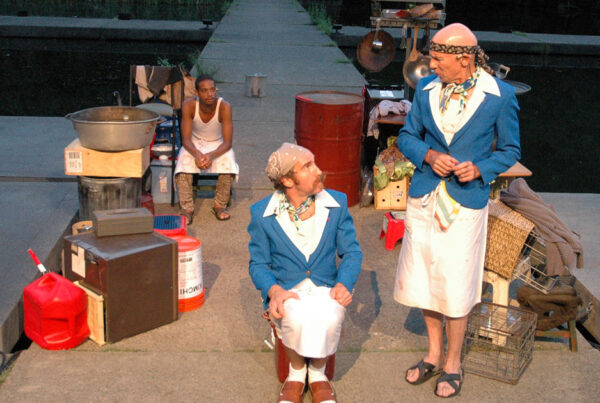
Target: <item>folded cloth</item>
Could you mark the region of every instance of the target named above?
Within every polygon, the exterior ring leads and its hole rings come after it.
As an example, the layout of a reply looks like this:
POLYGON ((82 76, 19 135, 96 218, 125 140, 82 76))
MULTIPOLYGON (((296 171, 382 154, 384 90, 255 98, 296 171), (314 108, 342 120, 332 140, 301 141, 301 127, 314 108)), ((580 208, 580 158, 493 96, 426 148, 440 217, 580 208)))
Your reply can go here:
POLYGON ((141 102, 144 103, 153 97, 152 92, 148 89, 147 85, 148 85, 147 81, 146 72, 145 66, 141 65, 137 65, 135 72, 135 82, 138 88, 138 94, 141 102))
POLYGON ((538 315, 537 327, 536 328, 543 331, 552 329, 576 318, 578 311, 578 306, 582 304, 582 299, 577 295, 576 291, 573 287, 565 285, 561 285, 552 289, 550 294, 546 295, 530 286, 524 285, 517 292, 517 299, 521 307, 530 309, 538 315))
POLYGON ((448 193, 446 188, 445 181, 442 180, 436 190, 436 201, 435 216, 439 224, 442 231, 447 231, 453 221, 457 218, 461 205, 461 204, 455 201, 448 193))
POLYGON ((500 199, 504 203, 533 222, 537 231, 545 241, 546 251, 546 274, 551 276, 564 274, 564 267, 571 269, 575 267, 583 269, 583 249, 579 235, 568 228, 557 215, 552 205, 546 204, 540 196, 531 190, 523 178, 518 178, 512 182, 508 189, 501 192, 500 199))
POLYGON ((397 115, 406 114, 410 111, 411 107, 411 102, 407 100, 402 100, 399 102, 384 100, 377 105, 373 108, 371 110, 369 114, 369 119, 367 132, 367 136, 372 136, 378 139, 379 133, 378 124, 377 126, 376 120, 381 116, 385 117, 391 113, 397 115))

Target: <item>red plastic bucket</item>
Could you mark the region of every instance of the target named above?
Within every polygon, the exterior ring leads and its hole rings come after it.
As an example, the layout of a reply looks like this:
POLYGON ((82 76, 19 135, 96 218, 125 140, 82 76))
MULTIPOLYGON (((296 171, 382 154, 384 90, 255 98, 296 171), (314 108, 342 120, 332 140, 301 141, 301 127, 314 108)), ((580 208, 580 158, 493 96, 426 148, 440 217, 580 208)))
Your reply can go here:
POLYGON ((300 92, 296 97, 295 130, 295 137, 298 144, 309 149, 314 153, 316 162, 320 169, 326 174, 325 183, 326 187, 346 193, 349 207, 359 202, 360 180, 361 141, 363 122, 364 98, 358 95, 350 93, 331 91, 300 92))
POLYGON ((201 241, 191 236, 172 236, 170 237, 178 242, 178 282, 179 286, 178 299, 178 308, 179 312, 185 312, 194 310, 202 306, 204 302, 204 291, 202 271, 201 241))
POLYGON ((23 294, 24 304, 24 328, 26 336, 43 348, 52 350, 69 349, 77 346, 87 339, 90 333, 87 321, 87 296, 84 291, 56 273, 47 273, 24 288, 23 294))

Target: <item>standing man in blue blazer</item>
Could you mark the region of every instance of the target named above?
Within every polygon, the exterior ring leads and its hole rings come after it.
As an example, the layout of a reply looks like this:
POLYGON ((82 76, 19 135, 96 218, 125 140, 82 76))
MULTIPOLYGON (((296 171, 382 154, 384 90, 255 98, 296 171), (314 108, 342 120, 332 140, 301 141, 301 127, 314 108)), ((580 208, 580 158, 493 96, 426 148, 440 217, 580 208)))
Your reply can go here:
POLYGON ((490 184, 498 175, 511 167, 520 157, 518 106, 513 87, 495 78, 492 70, 486 63, 487 57, 478 45, 476 36, 463 24, 450 24, 436 33, 430 45, 431 68, 436 74, 420 80, 416 88, 411 110, 397 140, 398 147, 416 167, 410 188, 405 222, 406 232, 399 258, 394 293, 395 300, 405 305, 422 309, 428 334, 429 353, 406 373, 406 382, 415 385, 422 383, 441 372, 436 385, 435 394, 441 397, 450 397, 459 393, 463 380, 460 357, 469 311, 480 301, 487 232, 487 204, 490 192, 490 184), (443 337, 444 318, 448 345, 445 353, 443 337))
POLYGON ((248 227, 250 260, 249 273, 262 298, 271 320, 277 324, 290 364, 289 375, 281 388, 279 402, 301 402, 307 376, 314 403, 336 401, 335 393, 325 374, 326 361, 337 349, 346 307, 352 302, 352 291, 361 270, 362 254, 344 193, 324 189, 323 174, 315 163, 314 156, 308 149, 291 143, 285 143, 269 157, 266 173, 277 191, 251 206, 251 221, 248 227), (307 369, 306 358, 310 362, 307 369), (336 257, 341 258, 338 265, 336 257))

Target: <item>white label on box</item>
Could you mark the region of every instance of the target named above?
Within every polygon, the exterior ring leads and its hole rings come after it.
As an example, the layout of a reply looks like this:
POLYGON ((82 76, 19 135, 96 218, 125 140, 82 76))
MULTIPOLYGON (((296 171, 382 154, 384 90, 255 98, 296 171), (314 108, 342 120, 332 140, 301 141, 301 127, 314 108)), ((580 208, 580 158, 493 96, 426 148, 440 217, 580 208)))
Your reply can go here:
POLYGON ((66 155, 66 160, 67 172, 78 173, 83 172, 82 153, 81 151, 65 151, 66 155))
POLYGON ((85 250, 81 247, 77 247, 77 252, 72 251, 72 256, 71 267, 73 272, 84 278, 86 277, 85 253, 85 250))
POLYGON ((383 99, 383 97, 393 98, 394 96, 394 95, 393 91, 387 90, 382 90, 380 91, 380 95, 383 99))

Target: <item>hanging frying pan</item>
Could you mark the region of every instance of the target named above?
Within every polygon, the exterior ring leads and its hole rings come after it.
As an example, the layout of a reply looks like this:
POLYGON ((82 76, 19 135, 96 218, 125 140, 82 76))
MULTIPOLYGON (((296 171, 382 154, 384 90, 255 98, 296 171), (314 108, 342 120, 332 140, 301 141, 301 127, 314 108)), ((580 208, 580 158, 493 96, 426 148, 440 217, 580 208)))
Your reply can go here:
POLYGON ((393 38, 390 34, 382 30, 376 30, 370 32, 363 37, 357 48, 357 58, 360 65, 370 72, 379 72, 389 64, 393 60, 395 53, 395 46, 393 38))
POLYGON ((411 51, 403 66, 403 75, 405 80, 411 88, 415 88, 418 81, 422 78, 431 75, 432 72, 429 66, 430 56, 425 56, 417 50, 418 27, 415 26, 413 34, 413 42, 411 51))

